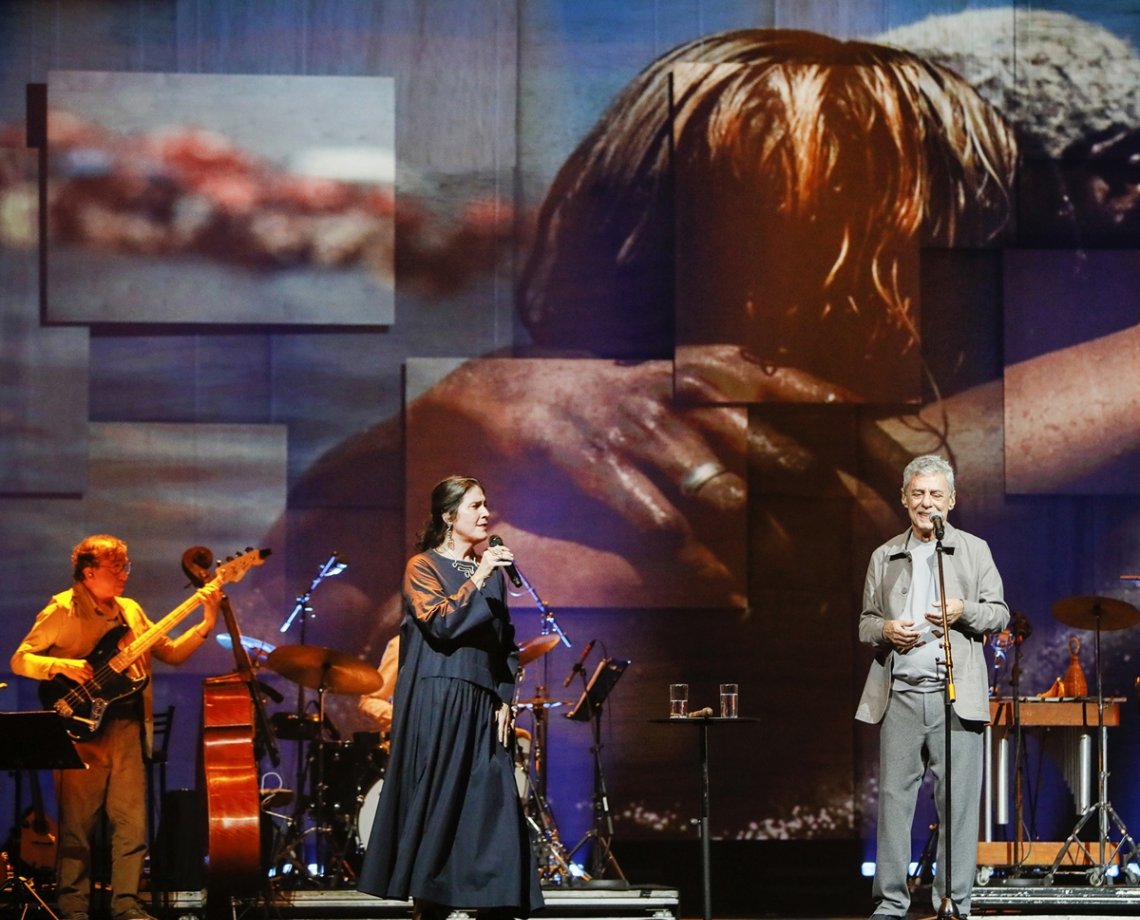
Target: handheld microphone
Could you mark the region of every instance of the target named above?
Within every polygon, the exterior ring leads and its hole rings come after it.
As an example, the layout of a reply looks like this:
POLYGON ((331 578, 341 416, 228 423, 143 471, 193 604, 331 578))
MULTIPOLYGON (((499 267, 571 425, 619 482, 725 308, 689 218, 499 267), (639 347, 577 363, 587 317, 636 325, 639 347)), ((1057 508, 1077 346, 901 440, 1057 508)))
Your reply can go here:
POLYGON ((564 688, 568 687, 576 674, 580 672, 584 669, 585 662, 595 644, 596 640, 592 638, 584 648, 579 660, 575 663, 562 684, 564 688))
MULTIPOLYGON (((516 587, 522 587, 522 581, 514 562, 505 567, 506 573, 512 583, 516 587)), ((489 545, 495 547, 503 545, 503 540, 498 534, 492 534, 489 539, 489 545)))
POLYGON ((938 512, 934 512, 929 517, 934 529, 935 538, 939 541, 943 539, 945 523, 942 514, 938 512))

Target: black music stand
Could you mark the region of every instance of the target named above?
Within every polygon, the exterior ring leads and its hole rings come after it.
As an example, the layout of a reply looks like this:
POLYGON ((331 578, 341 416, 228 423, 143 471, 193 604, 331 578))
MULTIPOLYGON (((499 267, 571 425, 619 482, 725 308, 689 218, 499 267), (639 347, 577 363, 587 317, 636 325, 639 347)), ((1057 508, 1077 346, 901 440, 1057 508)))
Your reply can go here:
MULTIPOLYGON (((80 758, 67 731, 62 717, 55 710, 45 711, 13 712, 0 713, 0 736, 6 741, 0 748, 0 770, 13 771, 51 769, 85 769, 85 765, 80 758)), ((34 902, 53 920, 60 920, 35 889, 34 884, 25 876, 15 875, 0 886, 0 891, 14 889, 26 910, 34 902)))
POLYGON ((595 841, 591 857, 590 884, 596 887, 629 888, 628 883, 612 851, 613 825, 602 764, 601 719, 602 705, 631 661, 606 657, 600 661, 578 700, 564 718, 577 721, 592 720, 593 741, 592 750, 594 765, 593 822, 591 827, 569 853, 568 860, 589 841, 595 841), (600 879, 608 867, 616 878, 605 880, 600 879))

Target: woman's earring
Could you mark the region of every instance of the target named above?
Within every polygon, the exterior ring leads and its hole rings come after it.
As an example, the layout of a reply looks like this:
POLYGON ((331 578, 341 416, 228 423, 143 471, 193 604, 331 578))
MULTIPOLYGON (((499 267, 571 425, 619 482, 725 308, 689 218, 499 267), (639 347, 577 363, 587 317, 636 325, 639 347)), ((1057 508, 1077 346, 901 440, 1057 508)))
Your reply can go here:
POLYGON ((454 543, 452 533, 452 525, 449 523, 447 531, 446 547, 449 551, 454 549, 454 543))

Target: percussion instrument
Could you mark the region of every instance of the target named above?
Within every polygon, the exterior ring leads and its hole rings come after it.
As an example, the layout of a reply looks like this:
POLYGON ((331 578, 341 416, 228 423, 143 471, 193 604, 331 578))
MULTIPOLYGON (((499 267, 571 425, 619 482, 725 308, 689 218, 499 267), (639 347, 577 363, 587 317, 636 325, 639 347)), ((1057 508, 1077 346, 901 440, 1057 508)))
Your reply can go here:
POLYGON ((382 679, 374 667, 355 657, 324 647, 304 645, 279 646, 268 655, 265 664, 272 671, 304 687, 337 694, 362 695, 378 690, 382 685, 382 679))

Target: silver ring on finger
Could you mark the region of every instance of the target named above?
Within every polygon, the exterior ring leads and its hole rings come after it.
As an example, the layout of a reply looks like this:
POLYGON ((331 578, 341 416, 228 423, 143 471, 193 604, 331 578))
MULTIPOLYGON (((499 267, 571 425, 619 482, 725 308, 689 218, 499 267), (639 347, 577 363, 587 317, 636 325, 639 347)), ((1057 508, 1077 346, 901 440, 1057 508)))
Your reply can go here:
POLYGON ((714 461, 707 461, 693 468, 684 479, 681 485, 681 493, 692 498, 705 486, 714 479, 729 472, 722 464, 714 461))

